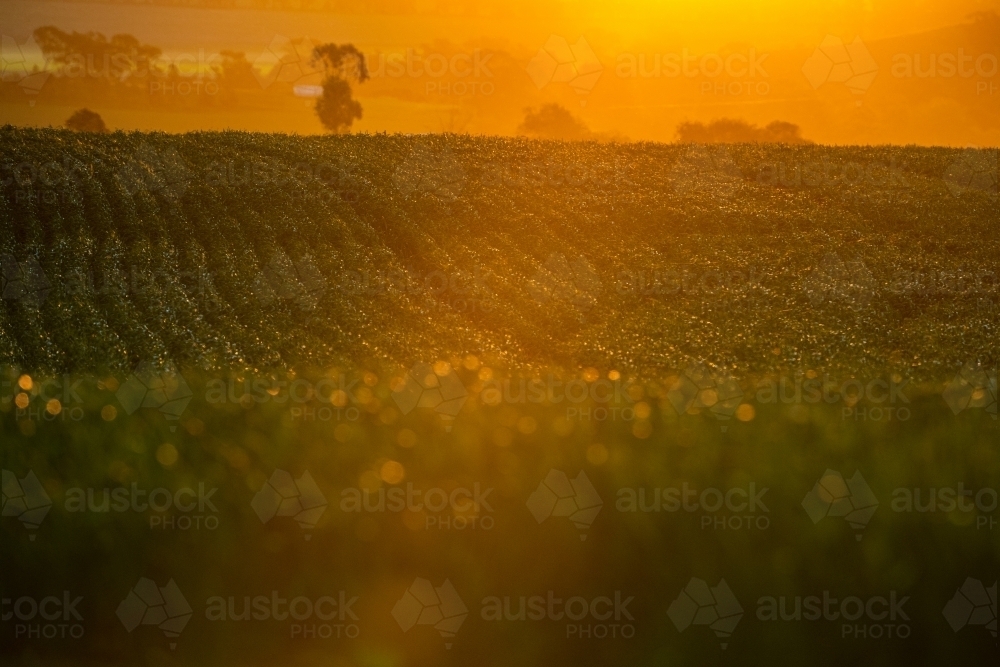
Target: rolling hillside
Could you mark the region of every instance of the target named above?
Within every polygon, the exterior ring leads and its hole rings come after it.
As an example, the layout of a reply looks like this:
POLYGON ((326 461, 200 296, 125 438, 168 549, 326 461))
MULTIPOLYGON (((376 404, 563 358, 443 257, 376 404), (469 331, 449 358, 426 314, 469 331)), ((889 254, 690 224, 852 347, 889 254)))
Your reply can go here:
POLYGON ((746 375, 802 369, 892 372, 939 380, 970 359, 990 359, 1000 311, 996 150, 558 143, 482 137, 361 135, 321 138, 237 133, 87 135, 7 127, 0 130, 0 240, 4 279, 0 326, 0 364, 47 372, 129 369, 142 360, 169 360, 188 367, 269 369, 334 364, 404 364, 445 354, 481 353, 508 367, 613 367, 650 377, 699 359, 746 375))

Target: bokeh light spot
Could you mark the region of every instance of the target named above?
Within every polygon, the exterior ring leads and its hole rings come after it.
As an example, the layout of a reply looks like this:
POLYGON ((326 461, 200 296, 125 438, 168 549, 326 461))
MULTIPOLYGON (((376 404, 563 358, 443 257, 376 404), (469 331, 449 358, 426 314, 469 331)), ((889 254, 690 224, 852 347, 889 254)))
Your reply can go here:
POLYGON ((158 447, 156 454, 156 458, 159 463, 165 467, 171 467, 177 462, 179 455, 175 446, 170 443, 164 443, 158 447))

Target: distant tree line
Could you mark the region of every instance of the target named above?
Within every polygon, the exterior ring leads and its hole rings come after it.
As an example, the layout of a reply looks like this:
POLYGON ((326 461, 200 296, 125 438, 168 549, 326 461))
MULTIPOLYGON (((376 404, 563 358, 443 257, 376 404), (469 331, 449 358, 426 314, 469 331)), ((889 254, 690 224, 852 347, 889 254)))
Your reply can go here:
MULTIPOLYGON (((324 128, 333 132, 345 131, 362 116, 362 106, 353 97, 351 82, 362 83, 370 78, 363 54, 351 44, 311 44, 304 40, 288 41, 288 52, 269 53, 276 58, 260 70, 241 52, 225 50, 219 52, 172 58, 165 56, 159 47, 143 43, 133 35, 119 34, 109 37, 97 32, 67 32, 52 25, 35 29, 33 36, 45 60, 44 68, 50 75, 42 86, 50 99, 63 103, 112 106, 161 105, 192 107, 237 106, 238 97, 261 95, 289 99, 301 89, 317 88, 319 94, 309 91, 307 95, 317 97, 315 111, 324 128), (320 86, 297 86, 313 75, 320 86), (264 76, 267 69, 274 71, 275 76, 264 76), (283 72, 293 74, 292 78, 282 77, 283 72)), ((17 76, 0 77, 0 97, 23 94, 17 88, 17 76)), ((75 117, 73 124, 88 128, 94 127, 92 118, 84 114, 84 120, 75 117)))
POLYGON ((678 141, 682 143, 716 144, 723 143, 755 143, 806 144, 812 143, 802 137, 800 126, 789 122, 774 121, 762 128, 739 119, 728 119, 724 118, 705 123, 687 121, 680 124, 676 131, 678 141))
POLYGON ((395 12, 418 9, 418 4, 412 0, 369 0, 360 4, 353 0, 63 0, 68 2, 116 4, 199 8, 210 9, 304 11, 333 11, 344 14, 355 13, 370 13, 395 12))

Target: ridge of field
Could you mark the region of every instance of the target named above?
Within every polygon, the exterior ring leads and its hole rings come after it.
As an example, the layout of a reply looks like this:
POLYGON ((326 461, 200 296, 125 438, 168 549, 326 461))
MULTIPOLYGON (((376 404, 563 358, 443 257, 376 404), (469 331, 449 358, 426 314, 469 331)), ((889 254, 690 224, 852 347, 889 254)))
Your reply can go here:
POLYGON ((122 370, 149 359, 205 369, 270 369, 338 364, 401 364, 472 352, 507 367, 616 368, 640 376, 655 376, 698 360, 742 375, 802 371, 898 374, 932 380, 945 379, 965 362, 992 360, 1000 307, 996 150, 942 148, 563 143, 461 135, 362 135, 315 137, 238 133, 96 135, 9 127, 0 128, 0 254, 4 262, 4 299, 0 308, 0 363, 43 372, 122 370))

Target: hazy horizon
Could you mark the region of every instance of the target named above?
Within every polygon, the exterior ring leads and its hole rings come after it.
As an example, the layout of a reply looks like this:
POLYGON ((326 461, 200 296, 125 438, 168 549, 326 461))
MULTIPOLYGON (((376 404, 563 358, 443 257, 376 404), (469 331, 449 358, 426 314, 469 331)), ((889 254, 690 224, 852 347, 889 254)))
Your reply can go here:
MULTIPOLYGON (((222 104, 208 69, 223 51, 242 52, 258 74, 266 70, 274 43, 352 44, 365 54, 373 79, 352 88, 364 111, 352 131, 418 133, 450 131, 496 135, 517 135, 527 109, 559 103, 596 135, 634 141, 674 141, 678 124, 736 118, 761 127, 775 120, 799 125, 806 140, 832 145, 909 144, 963 147, 1000 145, 1000 22, 996 2, 922 3, 793 3, 782 0, 755 4, 753 12, 723 0, 688 9, 682 2, 655 8, 641 2, 626 3, 609 12, 596 3, 515 3, 510 18, 499 14, 500 3, 420 3, 380 3, 381 11, 350 13, 208 8, 159 4, 14 0, 0 5, 0 24, 5 40, 7 93, 0 97, 0 121, 18 125, 61 126, 74 108, 85 107, 98 111, 112 129, 164 130, 235 129, 313 134, 324 131, 312 110, 313 101, 260 82, 222 104), (18 70, 46 60, 26 46, 33 31, 44 26, 106 35, 127 34, 161 50, 160 63, 179 62, 188 87, 169 88, 150 81, 146 95, 111 100, 101 74, 70 82, 57 76, 32 95, 11 88, 18 70), (546 69, 538 57, 545 49, 558 51, 591 74, 572 82, 546 69), (847 60, 834 64, 827 55, 847 53, 847 60), (52 90, 72 82, 72 93, 52 90)), ((291 56, 307 71, 309 45, 291 56)))

